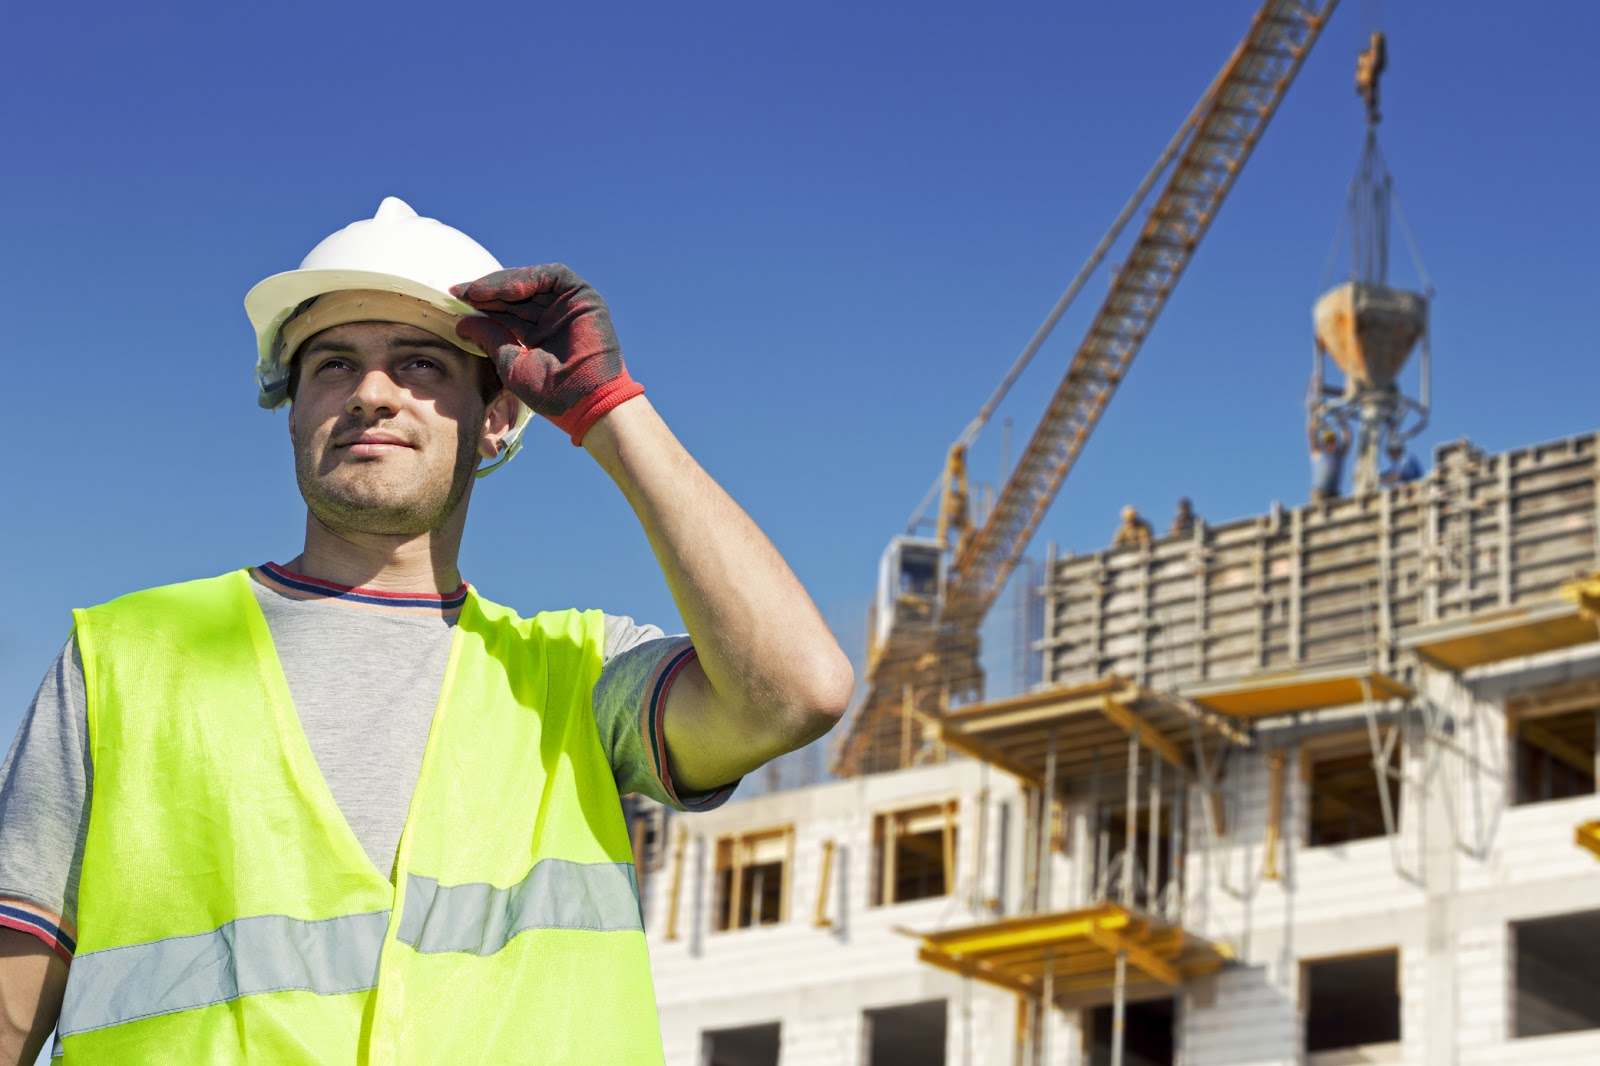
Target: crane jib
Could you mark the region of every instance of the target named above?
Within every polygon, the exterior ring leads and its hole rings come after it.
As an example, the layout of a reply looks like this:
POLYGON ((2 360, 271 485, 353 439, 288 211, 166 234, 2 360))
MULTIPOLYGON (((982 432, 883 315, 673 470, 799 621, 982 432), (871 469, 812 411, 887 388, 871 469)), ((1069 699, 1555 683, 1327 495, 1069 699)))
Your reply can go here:
POLYGON ((935 624, 899 641, 892 637, 869 667, 867 694, 841 744, 837 763, 848 771, 877 728, 875 717, 937 710, 904 706, 911 670, 922 673, 930 652, 940 651, 942 683, 921 686, 924 691, 949 692, 951 678, 982 678, 976 662, 978 627, 1005 584, 1139 348, 1338 1, 1270 0, 1259 9, 1246 36, 1202 98, 1208 101, 1135 242, 1040 421, 986 519, 951 566, 935 624))

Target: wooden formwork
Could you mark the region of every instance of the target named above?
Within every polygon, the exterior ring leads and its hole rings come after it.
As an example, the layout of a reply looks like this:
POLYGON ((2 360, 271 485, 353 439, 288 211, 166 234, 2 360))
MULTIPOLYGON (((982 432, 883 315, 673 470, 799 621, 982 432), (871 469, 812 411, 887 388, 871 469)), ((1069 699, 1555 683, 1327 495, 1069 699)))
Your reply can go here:
POLYGON ((1046 581, 1045 676, 1049 685, 1077 685, 1114 673, 1153 688, 1176 689, 1202 683, 1358 662, 1385 673, 1397 669, 1398 651, 1419 635, 1477 622, 1500 612, 1537 606, 1562 616, 1548 640, 1593 639, 1592 627, 1560 627, 1577 608, 1562 605, 1561 586, 1597 570, 1597 436, 1589 434, 1489 456, 1463 441, 1441 446, 1428 478, 1359 497, 1272 511, 1246 520, 1198 528, 1193 536, 1159 540, 1149 545, 1057 559, 1046 581))

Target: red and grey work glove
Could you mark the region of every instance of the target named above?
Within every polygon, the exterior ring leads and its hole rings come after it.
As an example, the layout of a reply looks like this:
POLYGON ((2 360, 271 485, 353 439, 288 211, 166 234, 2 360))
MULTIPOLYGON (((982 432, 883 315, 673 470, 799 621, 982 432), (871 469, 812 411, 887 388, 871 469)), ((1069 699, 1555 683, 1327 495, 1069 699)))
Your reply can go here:
POLYGON ((494 362, 506 387, 533 410, 569 434, 575 446, 601 416, 644 391, 627 373, 605 300, 586 282, 563 264, 499 270, 472 282, 451 287, 451 294, 476 308, 481 314, 463 317, 456 325, 456 334, 485 352, 494 362))

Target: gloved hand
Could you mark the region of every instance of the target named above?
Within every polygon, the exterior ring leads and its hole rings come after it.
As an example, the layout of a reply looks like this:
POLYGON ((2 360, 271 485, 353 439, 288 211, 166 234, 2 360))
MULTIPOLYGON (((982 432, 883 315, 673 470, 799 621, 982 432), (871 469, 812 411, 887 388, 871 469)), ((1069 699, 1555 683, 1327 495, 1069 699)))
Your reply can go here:
POLYGON ((450 288, 451 294, 482 312, 457 321, 456 334, 485 352, 493 360, 506 387, 534 411, 556 424, 578 445, 597 420, 623 402, 643 393, 643 388, 631 379, 624 365, 606 303, 590 285, 563 264, 546 265, 496 271, 477 280, 450 288))

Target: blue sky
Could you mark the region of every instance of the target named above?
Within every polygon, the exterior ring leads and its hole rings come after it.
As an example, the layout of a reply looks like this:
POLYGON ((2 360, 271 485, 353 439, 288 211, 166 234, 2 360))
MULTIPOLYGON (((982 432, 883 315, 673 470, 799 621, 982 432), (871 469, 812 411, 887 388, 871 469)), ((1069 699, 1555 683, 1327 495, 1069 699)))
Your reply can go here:
MULTIPOLYGON (((68 610, 141 587, 296 555, 303 522, 282 415, 256 409, 243 292, 391 194, 472 234, 508 265, 561 259, 585 274, 610 301, 629 366, 687 446, 768 531, 856 654, 880 550, 903 525, 960 433, 1244 31, 1255 4, 740 4, 501 6, 453 19, 435 4, 20 6, 0 44, 0 109, 5 147, 0 273, 9 345, 0 536, 18 603, 0 628, 0 729, 9 735, 69 625, 68 610)), ((1600 214, 1595 195, 1598 6, 1553 0, 1539 4, 1383 4, 1391 51, 1382 135, 1397 187, 1434 282, 1435 415, 1424 447, 1465 435, 1494 450, 1595 429, 1591 305, 1600 214)), ((1084 552, 1106 545, 1125 502, 1164 524, 1179 494, 1214 521, 1305 498, 1302 397, 1311 360, 1309 315, 1363 136, 1351 72, 1378 5, 1348 2, 1336 13, 1034 541, 1084 552)), ((549 427, 535 426, 522 456, 478 488, 462 563, 467 580, 522 610, 587 605, 675 626, 676 612, 640 531, 604 474, 549 427)), ((1020 448, 1106 287, 1094 281, 1006 407, 1020 448)), ((975 477, 993 481, 1001 463, 998 418, 972 460, 975 477)))

